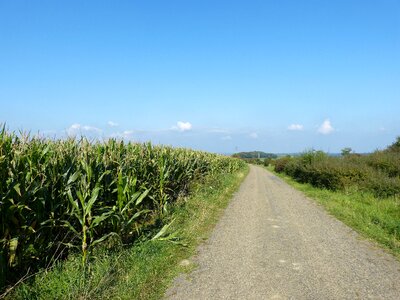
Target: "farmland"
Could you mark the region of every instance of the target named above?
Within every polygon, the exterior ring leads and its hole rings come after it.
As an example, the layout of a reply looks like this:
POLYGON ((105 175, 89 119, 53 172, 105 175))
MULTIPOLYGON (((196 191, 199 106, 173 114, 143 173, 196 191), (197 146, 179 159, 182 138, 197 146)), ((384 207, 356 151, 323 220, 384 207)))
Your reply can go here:
POLYGON ((104 142, 91 142, 85 139, 47 140, 8 132, 3 128, 0 134, 0 182, 1 208, 0 231, 1 241, 0 256, 1 264, 0 283, 3 288, 41 269, 53 266, 55 262, 64 260, 72 255, 78 257, 83 270, 88 270, 93 257, 92 253, 99 247, 111 249, 117 245, 128 245, 143 240, 156 239, 161 237, 170 224, 170 215, 178 200, 188 195, 194 185, 200 184, 208 178, 233 174, 245 168, 245 164, 239 160, 203 152, 142 144, 126 143, 112 139, 104 142))

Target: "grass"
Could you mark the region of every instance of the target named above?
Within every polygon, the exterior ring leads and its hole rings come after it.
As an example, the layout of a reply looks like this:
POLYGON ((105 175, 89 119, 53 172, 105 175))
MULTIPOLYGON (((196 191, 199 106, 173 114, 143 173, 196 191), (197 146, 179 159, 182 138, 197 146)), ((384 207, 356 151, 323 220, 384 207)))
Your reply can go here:
POLYGON ((268 170, 272 171, 289 184, 302 192, 319 203, 331 214, 361 234, 363 237, 378 243, 399 259, 400 259, 400 198, 396 197, 382 198, 378 198, 371 193, 356 191, 357 190, 339 191, 334 191, 318 188, 311 185, 297 182, 290 177, 281 173, 274 172, 273 167, 268 167, 268 170))
POLYGON ((195 252, 198 245, 208 237, 232 196, 248 173, 248 166, 232 174, 216 177, 210 176, 201 183, 196 183, 191 189, 191 196, 180 198, 171 209, 170 220, 171 224, 167 231, 157 240, 148 240, 140 241, 128 248, 121 247, 118 251, 107 251, 102 248, 94 254, 88 270, 83 270, 80 256, 73 256, 66 261, 59 264, 49 272, 43 273, 31 280, 18 286, 8 297, 8 299, 102 299, 108 298, 125 299, 157 299, 161 298, 172 281, 179 273, 190 271, 195 267, 192 263, 186 266, 181 266, 180 262, 191 257, 195 252))

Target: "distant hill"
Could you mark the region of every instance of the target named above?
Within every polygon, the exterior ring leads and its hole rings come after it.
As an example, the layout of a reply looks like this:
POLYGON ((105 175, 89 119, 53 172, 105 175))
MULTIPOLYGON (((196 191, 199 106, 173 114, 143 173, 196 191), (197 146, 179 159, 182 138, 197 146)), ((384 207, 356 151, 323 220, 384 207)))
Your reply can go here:
POLYGON ((260 151, 254 151, 250 152, 242 152, 236 153, 232 155, 234 157, 246 159, 257 158, 277 158, 277 155, 272 153, 267 153, 260 151))

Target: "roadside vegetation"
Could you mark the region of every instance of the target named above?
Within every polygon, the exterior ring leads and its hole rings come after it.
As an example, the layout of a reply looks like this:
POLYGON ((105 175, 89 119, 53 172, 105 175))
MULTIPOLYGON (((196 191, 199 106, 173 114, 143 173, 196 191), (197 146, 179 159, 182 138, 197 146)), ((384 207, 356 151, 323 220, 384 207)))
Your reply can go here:
POLYGON ((251 164, 268 166, 272 161, 272 160, 277 158, 278 157, 276 154, 263 152, 261 151, 253 151, 251 152, 241 152, 233 154, 232 157, 241 159, 247 163, 251 164))
POLYGON ((241 152, 233 154, 232 157, 240 158, 245 159, 254 159, 256 158, 260 159, 271 158, 277 158, 277 155, 272 153, 268 153, 260 151, 253 151, 251 152, 241 152))
POLYGON ((323 205, 334 215, 369 238, 373 239, 392 251, 396 256, 400 258, 400 137, 395 142, 384 150, 365 155, 353 154, 349 148, 344 149, 341 157, 331 157, 320 151, 308 151, 297 157, 282 157, 271 162, 271 168, 290 183, 323 205))
MULTIPOLYGON (((7 296, 11 299, 24 298, 48 299, 53 298, 107 298, 121 284, 125 283, 126 294, 120 298, 130 299, 144 295, 148 298, 160 292, 167 282, 159 279, 164 275, 168 282, 177 271, 176 264, 177 259, 188 256, 197 240, 193 235, 203 236, 206 228, 215 219, 219 208, 224 206, 244 175, 246 165, 240 160, 203 152, 165 147, 156 147, 149 144, 136 144, 113 140, 102 142, 90 142, 86 139, 48 140, 10 133, 3 128, 0 132, 0 263, 0 287, 7 293, 15 283, 23 281, 7 296), (153 287, 160 280, 160 288, 153 287), (30 276, 39 272, 35 278, 30 276)), ((119 290, 114 296, 125 294, 119 290)))

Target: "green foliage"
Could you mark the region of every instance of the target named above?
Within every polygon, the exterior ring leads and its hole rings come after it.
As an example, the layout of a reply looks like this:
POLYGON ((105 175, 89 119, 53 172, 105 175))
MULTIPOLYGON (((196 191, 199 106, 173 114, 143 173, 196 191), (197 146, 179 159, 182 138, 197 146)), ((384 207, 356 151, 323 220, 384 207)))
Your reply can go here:
POLYGON ((373 176, 368 176, 362 184, 363 188, 368 191, 372 191, 376 197, 380 197, 383 198, 391 196, 396 196, 400 195, 400 177, 388 177, 385 173, 381 172, 373 172, 373 176))
POLYGON ((190 195, 180 198, 170 209, 170 215, 166 216, 164 222, 165 226, 160 225, 145 241, 142 237, 136 242, 127 246, 116 247, 108 251, 104 243, 93 250, 92 258, 88 264, 90 272, 81 264, 81 256, 76 254, 69 255, 68 259, 57 264, 50 270, 41 273, 17 286, 6 298, 15 300, 20 299, 161 299, 166 289, 179 273, 191 270, 194 264, 187 266, 181 266, 179 262, 194 255, 198 245, 208 236, 234 193, 237 189, 248 171, 247 165, 243 165, 241 169, 232 173, 217 174, 206 177, 190 186, 190 195))
POLYGON ((276 172, 280 173, 284 171, 286 166, 292 159, 290 156, 284 156, 286 157, 281 157, 272 161, 271 163, 274 167, 276 172))
POLYGON ((267 153, 260 151, 253 151, 251 152, 241 152, 233 154, 232 156, 237 158, 248 159, 267 158, 277 158, 277 155, 276 155, 272 153, 267 153))
POLYGON ((346 147, 341 150, 341 155, 344 156, 348 155, 352 153, 352 148, 348 147, 346 147))
POLYGON ((334 190, 346 190, 355 188, 364 191, 372 192, 376 197, 387 197, 400 195, 400 152, 390 151, 378 151, 369 155, 358 155, 348 153, 341 157, 331 157, 320 151, 309 151, 302 154, 301 156, 293 158, 284 157, 273 161, 274 169, 279 173, 285 173, 301 183, 309 183, 316 187, 334 190))
POLYGON ((28 271, 32 272, 41 267, 50 266, 55 261, 66 257, 71 250, 81 252, 83 265, 87 262, 93 247, 100 243, 108 242, 110 236, 116 236, 123 243, 133 242, 144 229, 162 224, 171 203, 175 202, 178 197, 185 194, 192 183, 210 174, 233 173, 245 164, 240 160, 203 152, 165 147, 155 147, 150 144, 135 144, 112 140, 102 143, 91 143, 84 139, 77 141, 72 139, 52 141, 9 133, 3 128, 0 133, 0 288, 17 280, 28 271))
POLYGON ((400 151, 400 137, 399 135, 396 139, 396 141, 391 145, 387 148, 387 151, 391 152, 395 152, 399 153, 400 151))
POLYGON ((263 164, 266 168, 267 167, 271 164, 272 160, 271 158, 266 158, 263 160, 263 164))
POLYGON ((250 164, 261 165, 263 164, 263 160, 256 158, 252 158, 248 159, 242 159, 245 161, 250 164))
POLYGON ((381 171, 386 174, 390 177, 400 177, 400 152, 390 151, 378 151, 374 153, 363 158, 363 159, 367 165, 373 168, 381 171))

